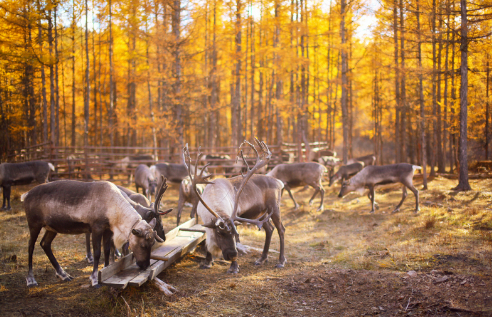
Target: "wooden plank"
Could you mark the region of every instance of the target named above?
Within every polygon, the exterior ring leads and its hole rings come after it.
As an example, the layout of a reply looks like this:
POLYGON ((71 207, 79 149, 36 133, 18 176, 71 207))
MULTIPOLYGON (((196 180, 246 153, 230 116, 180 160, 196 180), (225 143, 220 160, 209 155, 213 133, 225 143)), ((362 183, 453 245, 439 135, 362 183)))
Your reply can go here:
POLYGON ((195 225, 197 221, 197 219, 195 218, 193 218, 189 220, 175 228, 169 231, 166 235, 166 241, 169 240, 173 239, 178 233, 181 228, 189 228, 195 225))
POLYGON ((152 267, 159 261, 151 259, 150 264, 150 265, 147 269, 143 271, 141 269, 140 273, 133 278, 128 281, 128 286, 134 286, 138 287, 140 286, 147 281, 151 272, 152 267))
POLYGON ((152 252, 151 257, 153 259, 166 261, 167 259, 168 254, 188 243, 191 239, 190 237, 176 237, 168 242, 166 241, 161 247, 157 249, 152 252))
POLYGON ((123 289, 126 288, 130 280, 131 280, 142 271, 140 269, 136 264, 134 264, 124 270, 121 271, 105 280, 102 281, 101 284, 111 286, 117 288, 123 289))
POLYGON ((105 280, 123 270, 130 266, 135 260, 133 256, 133 253, 131 253, 126 256, 122 258, 118 261, 102 269, 98 272, 98 282, 101 283, 101 281, 105 280))
POLYGON ((201 242, 205 239, 205 233, 199 237, 192 240, 186 245, 181 249, 177 249, 168 255, 167 261, 161 261, 153 268, 149 277, 149 280, 153 280, 157 275, 172 264, 197 246, 201 242))

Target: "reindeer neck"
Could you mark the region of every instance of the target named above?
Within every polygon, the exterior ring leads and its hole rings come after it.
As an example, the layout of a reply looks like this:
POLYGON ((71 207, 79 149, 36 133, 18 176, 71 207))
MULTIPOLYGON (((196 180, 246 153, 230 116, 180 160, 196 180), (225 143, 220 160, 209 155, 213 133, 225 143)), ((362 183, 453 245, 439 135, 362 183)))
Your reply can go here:
POLYGON ((127 242, 132 230, 137 223, 142 220, 141 216, 137 213, 135 209, 131 206, 129 202, 124 199, 122 195, 120 195, 122 199, 118 198, 118 201, 114 202, 115 207, 113 211, 109 211, 108 213, 111 230, 113 231, 113 235, 114 243, 116 248, 120 248, 123 244, 127 242))

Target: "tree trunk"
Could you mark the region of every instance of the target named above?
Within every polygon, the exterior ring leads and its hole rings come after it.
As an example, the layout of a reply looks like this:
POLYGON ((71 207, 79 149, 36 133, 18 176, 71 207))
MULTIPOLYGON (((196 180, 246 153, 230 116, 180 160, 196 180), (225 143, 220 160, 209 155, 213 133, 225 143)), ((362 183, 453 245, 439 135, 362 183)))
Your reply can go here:
POLYGON ((442 40, 442 27, 443 23, 442 12, 442 6, 440 6, 439 13, 439 26, 438 49, 437 84, 437 101, 436 105, 437 125, 437 132, 436 136, 437 140, 437 157, 438 173, 445 173, 444 157, 442 143, 442 129, 441 106, 442 101, 441 98, 441 80, 442 48, 443 45, 442 40))
POLYGON ((86 13, 85 22, 85 38, 86 72, 86 96, 84 104, 84 146, 87 147, 88 145, 89 130, 88 126, 89 122, 89 112, 90 90, 90 64, 89 57, 88 34, 88 0, 85 0, 85 15, 86 13))
POLYGON ((419 0, 417 0, 416 14, 417 22, 418 48, 418 63, 419 71, 418 75, 419 79, 419 93, 420 115, 420 123, 421 153, 421 157, 423 177, 423 189, 426 190, 427 188, 427 165, 426 144, 426 139, 425 128, 426 130, 425 115, 424 93, 423 84, 423 78, 422 59, 421 42, 420 13, 420 9, 419 0))
POLYGON ((59 145, 60 134, 59 115, 60 111, 59 102, 59 64, 58 39, 57 24, 57 5, 55 5, 54 10, 54 39, 55 61, 55 145, 59 145))
POLYGON ((460 0, 461 6, 461 44, 460 48, 461 54, 461 66, 460 71, 461 75, 460 98, 460 124, 459 147, 459 152, 458 156, 459 162, 459 183, 455 190, 464 191, 471 190, 468 179, 467 143, 467 108, 468 78, 468 65, 467 61, 468 45, 468 36, 467 17, 466 0, 460 0))
POLYGON ((343 136, 343 163, 347 165, 348 155, 348 132, 349 128, 348 123, 348 99, 347 92, 348 84, 347 73, 348 71, 347 52, 345 47, 347 39, 346 38, 346 28, 345 24, 346 12, 346 7, 347 5, 346 0, 341 0, 340 4, 341 8, 340 14, 341 16, 340 28, 341 46, 341 66, 342 70, 341 74, 342 78, 342 91, 340 103, 341 103, 342 114, 343 136))
POLYGON ((400 0, 400 39, 401 47, 400 51, 401 59, 401 79, 400 112, 400 152, 400 161, 407 162, 408 158, 407 157, 406 134, 406 120, 407 108, 406 93, 405 60, 405 47, 404 18, 404 9, 403 0, 400 0))
POLYGON ((183 108, 181 96, 181 71, 182 73, 181 64, 180 46, 181 37, 180 39, 181 5, 181 0, 173 0, 172 30, 174 38, 174 46, 175 44, 174 53, 174 80, 175 78, 174 87, 175 111, 179 147, 182 149, 184 145, 183 130, 183 121, 182 116, 183 108))
POLYGON ((72 5, 72 108, 71 131, 71 146, 74 147, 76 146, 76 135, 75 131, 76 123, 75 119, 76 117, 75 112, 76 114, 75 95, 75 27, 76 23, 75 16, 75 0, 73 0, 72 5))
POLYGON ((50 131, 51 141, 52 145, 56 145, 56 130, 55 111, 56 113, 55 106, 55 85, 54 81, 55 77, 54 71, 53 50, 53 36, 52 32, 53 26, 51 14, 52 10, 47 10, 48 16, 48 33, 49 55, 50 82, 50 131))

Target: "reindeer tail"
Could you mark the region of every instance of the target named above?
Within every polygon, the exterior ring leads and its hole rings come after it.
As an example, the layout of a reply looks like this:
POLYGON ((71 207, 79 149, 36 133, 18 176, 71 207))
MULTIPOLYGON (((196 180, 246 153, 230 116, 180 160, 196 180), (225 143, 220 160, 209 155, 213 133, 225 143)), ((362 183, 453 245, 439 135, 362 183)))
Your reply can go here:
POLYGON ((412 165, 413 171, 414 173, 415 171, 416 170, 422 170, 422 167, 417 165, 412 165))
POLYGON ((55 171, 55 168, 53 164, 48 162, 49 168, 53 171, 55 171))
POLYGON ((21 202, 23 202, 29 193, 30 192, 26 192, 22 194, 20 198, 21 202))

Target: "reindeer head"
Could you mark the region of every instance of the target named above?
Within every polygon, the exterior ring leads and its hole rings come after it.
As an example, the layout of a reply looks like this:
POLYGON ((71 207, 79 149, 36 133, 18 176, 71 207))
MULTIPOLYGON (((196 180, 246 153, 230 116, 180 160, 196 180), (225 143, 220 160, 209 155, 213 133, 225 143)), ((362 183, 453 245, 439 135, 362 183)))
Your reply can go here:
POLYGON ((157 235, 156 231, 153 230, 156 224, 156 219, 154 219, 148 223, 144 221, 140 221, 135 224, 129 237, 129 246, 133 253, 136 259, 136 262, 140 269, 146 270, 150 265, 150 258, 152 246, 155 244, 155 241, 160 239, 157 235))
POLYGON ((237 257, 236 240, 239 241, 239 235, 235 226, 243 222, 256 224, 260 230, 264 223, 268 221, 273 212, 263 214, 259 219, 246 219, 237 216, 239 200, 240 195, 245 185, 256 171, 266 165, 271 158, 272 154, 265 143, 255 139, 256 143, 260 150, 261 154, 259 154, 254 145, 246 141, 241 144, 238 151, 237 159, 241 158, 248 171, 246 174, 241 174, 244 177, 238 189, 234 187, 234 205, 232 213, 230 217, 223 218, 217 212, 210 208, 202 198, 196 187, 197 184, 215 184, 206 180, 212 175, 203 176, 203 172, 209 164, 205 165, 199 175, 197 175, 198 163, 203 155, 199 149, 195 163, 194 174, 194 178, 191 174, 191 160, 187 144, 183 150, 183 158, 188 170, 189 176, 192 181, 192 187, 203 206, 216 218, 215 222, 207 223, 203 225, 212 230, 212 233, 215 238, 213 242, 221 250, 225 260, 235 261, 237 257), (253 149, 257 157, 255 166, 251 170, 243 154, 242 145, 247 145, 253 149))
POLYGON ((346 180, 348 181, 343 181, 341 189, 339 194, 338 197, 341 198, 347 194, 353 191, 358 189, 356 185, 351 184, 350 180, 346 180))

